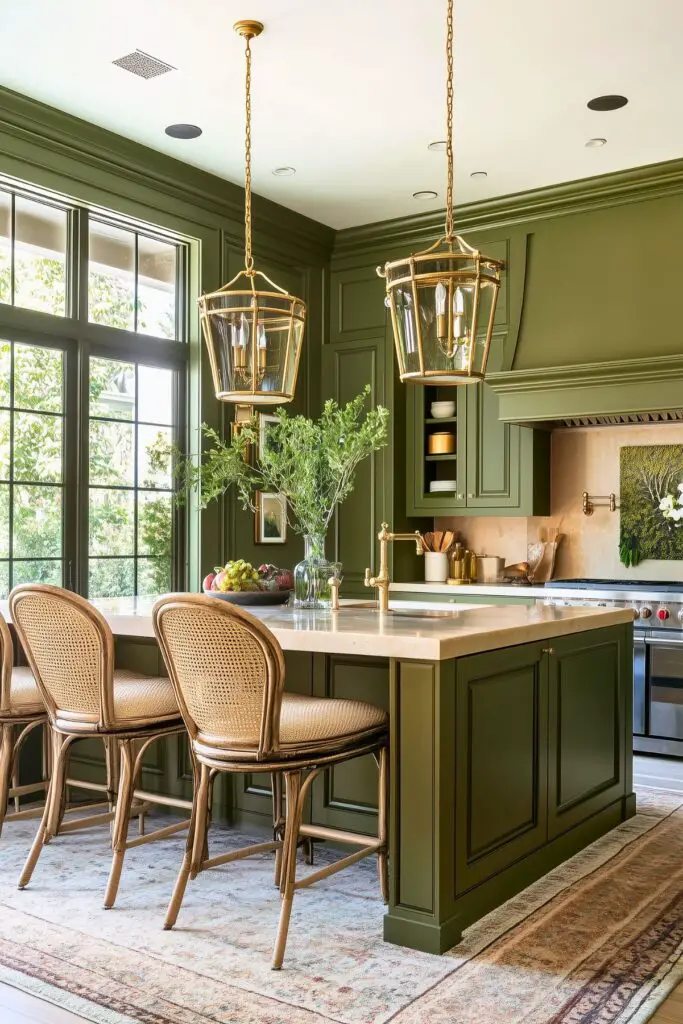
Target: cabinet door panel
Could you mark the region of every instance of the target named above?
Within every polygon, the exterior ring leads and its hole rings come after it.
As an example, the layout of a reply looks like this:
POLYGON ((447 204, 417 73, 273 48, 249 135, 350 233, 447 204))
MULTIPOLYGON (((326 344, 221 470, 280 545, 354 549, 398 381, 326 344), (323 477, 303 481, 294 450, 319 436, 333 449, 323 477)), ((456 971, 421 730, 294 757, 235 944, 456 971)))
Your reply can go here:
MULTIPOLYGON (((517 507, 520 503, 520 427, 500 422, 499 417, 499 398, 487 384, 479 383, 468 388, 467 428, 468 432, 466 502, 468 508, 485 507, 517 507)), ((495 372, 502 367, 505 336, 501 335, 493 338, 488 363, 488 372, 495 372)))
MULTIPOLYGON (((365 756, 335 766, 327 770, 313 785, 312 810, 312 821, 317 824, 353 831, 373 833, 376 828, 378 767, 373 756, 365 756)), ((315 695, 339 698, 363 700, 389 710, 389 666, 387 661, 340 656, 316 656, 315 683, 315 695)))
POLYGON ((466 658, 457 663, 456 744, 456 864, 455 891, 460 893, 484 880, 543 844, 546 840, 547 684, 540 645, 530 644, 466 658))
MULTIPOLYGON (((382 458, 378 455, 373 455, 358 466, 353 491, 340 506, 334 520, 335 528, 334 553, 328 543, 328 555, 342 562, 344 573, 344 592, 349 593, 364 593, 363 580, 366 567, 372 567, 374 563, 375 542, 380 520, 382 458)), ((370 402, 375 405, 380 402, 378 374, 379 355, 382 349, 383 339, 376 339, 361 343, 350 343, 334 351, 334 397, 341 406, 356 397, 367 383, 371 388, 370 402)))
POLYGON ((549 658, 549 831, 551 838, 570 828, 580 820, 608 805, 624 793, 624 708, 620 696, 620 668, 622 656, 623 632, 619 630, 601 630, 578 634, 553 641, 553 653, 549 658))

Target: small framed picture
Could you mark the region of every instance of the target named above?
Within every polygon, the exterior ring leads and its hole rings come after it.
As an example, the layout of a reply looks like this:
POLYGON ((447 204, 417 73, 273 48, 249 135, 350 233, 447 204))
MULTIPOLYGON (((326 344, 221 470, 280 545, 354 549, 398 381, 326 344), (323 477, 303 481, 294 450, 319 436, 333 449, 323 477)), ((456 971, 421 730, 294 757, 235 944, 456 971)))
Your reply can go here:
POLYGON ((257 492, 256 497, 255 532, 255 543, 260 544, 285 544, 287 537, 286 503, 283 495, 276 493, 257 492))
POLYGON ((278 418, 274 414, 259 414, 259 447, 258 454, 264 451, 267 444, 267 437, 269 429, 271 426, 278 423, 278 418))

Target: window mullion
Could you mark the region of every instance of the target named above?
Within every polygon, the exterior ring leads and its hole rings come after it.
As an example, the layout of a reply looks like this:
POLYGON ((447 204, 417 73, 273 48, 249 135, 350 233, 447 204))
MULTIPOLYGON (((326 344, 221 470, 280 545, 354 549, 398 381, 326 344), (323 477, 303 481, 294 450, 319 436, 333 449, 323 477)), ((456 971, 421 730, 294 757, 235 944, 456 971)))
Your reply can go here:
POLYGON ((11 191, 10 195, 11 199, 10 208, 10 305, 14 307, 15 299, 15 225, 16 221, 15 200, 15 193, 11 191))

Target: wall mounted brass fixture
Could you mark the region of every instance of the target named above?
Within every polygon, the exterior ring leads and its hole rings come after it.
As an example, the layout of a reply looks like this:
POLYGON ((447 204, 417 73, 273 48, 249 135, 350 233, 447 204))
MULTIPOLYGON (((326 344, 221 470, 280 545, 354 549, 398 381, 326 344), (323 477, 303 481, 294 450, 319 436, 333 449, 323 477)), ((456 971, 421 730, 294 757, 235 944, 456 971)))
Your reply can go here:
POLYGON ((611 512, 618 511, 617 496, 613 493, 601 496, 591 495, 585 490, 582 495, 582 506, 583 514, 591 517, 596 507, 608 507, 611 512))

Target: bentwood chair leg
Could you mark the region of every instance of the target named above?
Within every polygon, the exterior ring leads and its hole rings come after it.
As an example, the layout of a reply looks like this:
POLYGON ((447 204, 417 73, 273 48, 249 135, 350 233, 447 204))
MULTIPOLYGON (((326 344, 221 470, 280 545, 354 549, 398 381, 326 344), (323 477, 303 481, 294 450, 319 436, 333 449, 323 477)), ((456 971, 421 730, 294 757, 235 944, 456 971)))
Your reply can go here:
POLYGON ((285 781, 287 812, 284 842, 281 893, 281 909, 271 968, 279 971, 283 962, 289 927, 294 891, 299 830, 302 810, 302 804, 300 799, 302 778, 301 771, 285 772, 285 781))
POLYGON ((135 756, 135 740, 121 738, 118 742, 121 768, 112 837, 113 858, 104 901, 104 909, 111 909, 115 902, 119 885, 127 843, 131 807, 135 782, 134 770, 135 756))
POLYGON ((164 930, 170 930, 175 925, 189 878, 195 878, 201 866, 201 859, 198 866, 195 863, 195 851, 199 851, 197 855, 203 859, 203 853, 206 847, 207 804, 212 790, 210 771, 205 765, 195 766, 195 780, 192 812, 184 857, 164 922, 164 930))
POLYGON ((61 806, 63 802, 66 774, 66 762, 69 750, 69 738, 51 729, 52 773, 46 797, 44 812, 36 835, 17 886, 22 890, 29 883, 43 847, 56 834, 52 829, 57 827, 61 806))
POLYGON ((0 834, 7 810, 8 798, 14 751, 14 726, 8 723, 0 725, 0 834))
MULTIPOLYGON (((17 788, 20 782, 19 773, 19 767, 18 758, 14 758, 14 765, 12 771, 12 787, 17 788)), ((14 803, 14 809, 17 814, 20 810, 20 795, 15 795, 13 799, 14 803)))
MULTIPOLYGON (((282 774, 279 772, 274 772, 271 777, 273 814, 273 836, 274 840, 281 839, 284 826, 282 782, 282 774)), ((281 884, 282 858, 282 846, 278 846, 275 852, 274 881, 274 885, 279 888, 281 884)))
POLYGON ((384 744, 377 753, 378 773, 378 839, 382 844, 377 854, 377 864, 381 895, 385 904, 389 903, 389 887, 387 845, 388 839, 387 830, 388 808, 388 748, 384 744))

